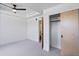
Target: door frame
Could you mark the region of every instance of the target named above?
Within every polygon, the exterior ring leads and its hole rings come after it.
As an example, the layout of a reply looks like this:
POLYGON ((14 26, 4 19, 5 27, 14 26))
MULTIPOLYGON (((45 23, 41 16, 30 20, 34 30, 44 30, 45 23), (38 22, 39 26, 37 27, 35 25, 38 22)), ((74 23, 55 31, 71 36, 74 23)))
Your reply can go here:
POLYGON ((38 26, 39 30, 38 28, 39 32, 39 42, 42 49, 43 49, 44 45, 44 22, 43 17, 39 17, 38 26))

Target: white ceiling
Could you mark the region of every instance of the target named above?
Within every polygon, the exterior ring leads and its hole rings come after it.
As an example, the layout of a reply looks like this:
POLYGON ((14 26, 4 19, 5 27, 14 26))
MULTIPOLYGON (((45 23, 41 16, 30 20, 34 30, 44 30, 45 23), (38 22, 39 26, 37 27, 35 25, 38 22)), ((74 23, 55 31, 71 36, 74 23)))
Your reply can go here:
POLYGON ((15 4, 19 7, 25 7, 23 8, 27 7, 32 8, 34 10, 39 11, 43 11, 45 9, 58 5, 60 3, 17 3, 19 4, 15 4))
MULTIPOLYGON (((54 6, 61 4, 59 3, 15 3, 17 6, 17 8, 26 8, 28 10, 24 11, 17 11, 17 13, 21 14, 22 16, 22 14, 26 16, 24 17, 29 17, 34 16, 40 14, 42 14, 44 9, 46 9, 52 7, 56 7, 54 6)), ((0 9, 8 11, 11 11, 12 13, 12 9, 9 8, 2 5, 0 5, 0 9)), ((13 7, 12 4, 14 3, 4 3, 7 5, 11 7, 13 7)))

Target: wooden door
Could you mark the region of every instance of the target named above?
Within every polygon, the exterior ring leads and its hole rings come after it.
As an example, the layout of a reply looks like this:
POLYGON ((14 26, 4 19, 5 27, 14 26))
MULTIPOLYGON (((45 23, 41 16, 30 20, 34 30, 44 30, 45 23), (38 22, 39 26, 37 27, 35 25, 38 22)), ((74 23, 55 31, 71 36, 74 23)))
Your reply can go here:
POLYGON ((78 39, 78 11, 77 10, 74 10, 70 11, 61 13, 61 17, 60 15, 61 21, 61 55, 77 55, 78 50, 77 46, 78 47, 77 45, 78 41, 77 43, 78 39))
POLYGON ((39 42, 42 48, 43 48, 43 38, 44 40, 43 36, 43 31, 44 33, 43 29, 44 31, 43 26, 43 17, 40 17, 39 20, 39 42))

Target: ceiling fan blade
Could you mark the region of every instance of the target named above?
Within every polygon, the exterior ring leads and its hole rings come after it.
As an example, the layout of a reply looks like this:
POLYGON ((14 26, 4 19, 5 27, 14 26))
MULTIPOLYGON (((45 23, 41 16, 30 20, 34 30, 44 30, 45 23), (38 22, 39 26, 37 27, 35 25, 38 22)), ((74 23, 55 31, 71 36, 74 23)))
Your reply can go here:
POLYGON ((27 9, 16 8, 16 10, 25 10, 27 9))

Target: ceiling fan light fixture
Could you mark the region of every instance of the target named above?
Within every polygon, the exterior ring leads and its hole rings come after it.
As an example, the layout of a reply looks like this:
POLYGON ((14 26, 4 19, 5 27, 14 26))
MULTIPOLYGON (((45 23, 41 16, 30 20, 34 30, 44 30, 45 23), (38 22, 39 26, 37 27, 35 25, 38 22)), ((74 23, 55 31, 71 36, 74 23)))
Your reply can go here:
POLYGON ((14 9, 11 11, 16 12, 16 10, 14 9))

